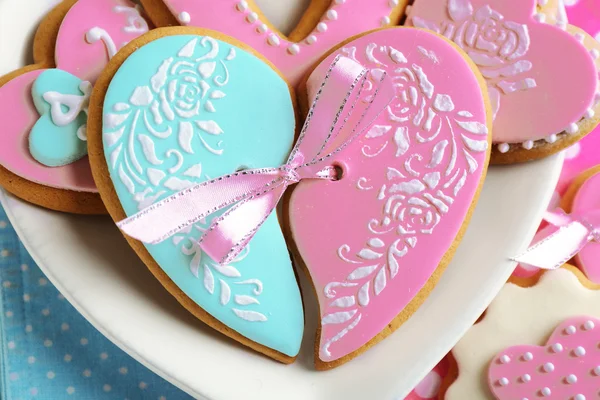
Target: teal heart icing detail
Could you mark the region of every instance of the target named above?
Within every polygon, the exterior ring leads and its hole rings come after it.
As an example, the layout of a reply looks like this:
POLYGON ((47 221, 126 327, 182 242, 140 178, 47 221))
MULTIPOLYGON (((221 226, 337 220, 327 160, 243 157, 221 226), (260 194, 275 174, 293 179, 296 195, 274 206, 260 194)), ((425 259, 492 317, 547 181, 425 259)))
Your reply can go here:
MULTIPOLYGON (((150 205, 195 184, 244 168, 275 167, 284 164, 294 142, 295 115, 288 85, 270 66, 255 56, 228 43, 205 36, 180 35, 163 37, 142 47, 130 55, 115 74, 106 93, 104 105, 103 142, 107 164, 114 187, 125 213, 130 216, 150 205)), ((219 266, 201 251, 196 242, 211 221, 203 221, 159 244, 146 246, 149 253, 168 276, 189 298, 225 325, 255 342, 292 357, 298 353, 303 333, 304 320, 301 297, 284 237, 274 213, 265 222, 242 254, 228 266, 219 266)))
POLYGON ((87 121, 87 108, 92 84, 83 81, 70 73, 57 69, 49 69, 40 74, 32 86, 32 98, 40 117, 31 130, 29 137, 29 150, 34 159, 43 164, 50 167, 56 167, 66 165, 76 161, 87 155, 87 146, 85 132, 87 121))

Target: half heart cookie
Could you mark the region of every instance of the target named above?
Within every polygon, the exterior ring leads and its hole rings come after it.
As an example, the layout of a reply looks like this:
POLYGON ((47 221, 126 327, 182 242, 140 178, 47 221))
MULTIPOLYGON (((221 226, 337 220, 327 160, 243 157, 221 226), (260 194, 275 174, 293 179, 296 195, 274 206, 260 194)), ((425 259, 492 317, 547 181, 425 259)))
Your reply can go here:
POLYGON ((586 33, 572 29, 564 24, 559 26, 543 23, 545 14, 537 12, 538 0, 416 0, 408 13, 407 25, 428 29, 445 36, 462 48, 477 65, 486 80, 494 114, 493 137, 494 147, 492 157, 492 163, 509 163, 532 160, 550 155, 575 143, 593 130, 600 121, 598 113, 598 69, 595 62, 600 54, 597 49, 585 45, 587 41, 593 42, 593 38, 586 33))
POLYGON ((88 104, 93 84, 104 67, 116 51, 133 39, 148 31, 149 27, 136 5, 128 0, 65 0, 49 13, 40 26, 34 40, 34 64, 0 78, 0 119, 2 123, 0 154, 0 185, 8 191, 25 200, 50 209, 81 214, 102 214, 106 212, 94 183, 87 158, 86 129, 88 104))
MULTIPOLYGON (((98 81, 90 106, 89 137, 89 154, 95 180, 109 212, 115 220, 119 221, 177 193, 224 175, 255 168, 277 167, 283 164, 292 147, 296 127, 293 93, 287 83, 273 67, 250 48, 224 35, 212 31, 178 27, 158 29, 133 42, 116 55, 98 81)), ((304 325, 302 302, 284 237, 275 214, 267 218, 249 244, 226 265, 210 260, 200 247, 199 240, 222 212, 194 221, 161 243, 145 245, 128 237, 129 243, 155 276, 180 303, 198 318, 222 333, 262 353, 283 362, 292 362, 299 351, 304 325)))
POLYGON ((484 81, 474 64, 454 45, 439 35, 417 29, 391 28, 373 32, 351 40, 334 50, 314 71, 307 83, 309 103, 319 96, 318 84, 327 73, 327 67, 336 56, 344 55, 369 68, 370 74, 362 101, 368 103, 376 92, 374 84, 387 74, 395 85, 395 98, 379 116, 370 129, 331 160, 342 173, 337 181, 302 181, 292 194, 288 206, 291 233, 299 255, 309 272, 320 305, 320 327, 318 331, 315 358, 318 369, 328 369, 348 361, 387 336, 409 318, 425 300, 450 261, 468 223, 487 169, 491 136, 491 114, 484 81))

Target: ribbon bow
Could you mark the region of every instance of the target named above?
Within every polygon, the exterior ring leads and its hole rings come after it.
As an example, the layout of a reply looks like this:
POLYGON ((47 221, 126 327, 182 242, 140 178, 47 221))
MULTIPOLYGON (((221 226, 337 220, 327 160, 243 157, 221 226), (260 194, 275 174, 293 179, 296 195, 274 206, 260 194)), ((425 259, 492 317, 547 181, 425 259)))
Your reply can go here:
POLYGON ((336 169, 330 165, 325 166, 325 161, 341 151, 362 134, 395 97, 394 87, 385 74, 371 76, 377 80, 371 95, 361 97, 367 82, 369 71, 357 62, 345 57, 338 56, 330 66, 313 102, 302 130, 286 164, 278 168, 264 168, 241 171, 204 182, 183 190, 154 204, 117 224, 120 229, 128 235, 145 243, 152 244, 160 243, 179 231, 224 208, 230 207, 225 213, 214 219, 199 241, 200 248, 210 257, 221 264, 228 264, 241 252, 275 208, 288 187, 304 179, 336 179, 336 169))
POLYGON ((600 221, 600 209, 584 214, 569 215, 560 208, 553 212, 546 212, 544 219, 551 225, 545 229, 548 231, 546 236, 538 242, 533 245, 524 253, 512 260, 538 268, 551 270, 559 268, 585 248, 588 244, 593 242, 600 243, 600 223, 595 223, 591 221, 600 221))

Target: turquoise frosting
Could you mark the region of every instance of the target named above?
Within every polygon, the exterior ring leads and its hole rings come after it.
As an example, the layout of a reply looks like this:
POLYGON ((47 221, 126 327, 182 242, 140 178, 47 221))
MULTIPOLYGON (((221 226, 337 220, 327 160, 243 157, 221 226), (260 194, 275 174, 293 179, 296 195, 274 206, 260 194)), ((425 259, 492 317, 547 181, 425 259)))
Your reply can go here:
MULTIPOLYGON (((103 144, 111 178, 125 213, 130 216, 151 204, 194 184, 245 168, 274 167, 284 164, 293 145, 295 126, 295 114, 287 84, 274 70, 257 57, 228 43, 208 37, 181 35, 160 38, 135 51, 121 66, 110 83, 104 102, 103 144)), ((210 223, 209 219, 157 245, 146 245, 147 250, 173 282, 191 299, 221 322, 251 340, 290 356, 298 354, 303 332, 304 319, 301 297, 286 244, 276 215, 272 214, 260 229, 239 258, 226 267, 220 267, 201 251, 195 242, 210 223)))
POLYGON ((40 117, 31 130, 29 137, 29 147, 31 155, 39 162, 47 166, 52 167, 67 165, 87 155, 87 144, 85 140, 85 126, 87 122, 87 105, 91 88, 88 84, 84 82, 85 93, 81 88, 82 80, 67 72, 57 69, 49 69, 40 74, 32 86, 32 98, 40 117), (54 101, 56 109, 54 113, 51 112, 51 105, 54 101), (76 107, 70 115, 71 107, 76 107), (82 129, 79 136, 84 138, 78 137, 78 131, 82 129))

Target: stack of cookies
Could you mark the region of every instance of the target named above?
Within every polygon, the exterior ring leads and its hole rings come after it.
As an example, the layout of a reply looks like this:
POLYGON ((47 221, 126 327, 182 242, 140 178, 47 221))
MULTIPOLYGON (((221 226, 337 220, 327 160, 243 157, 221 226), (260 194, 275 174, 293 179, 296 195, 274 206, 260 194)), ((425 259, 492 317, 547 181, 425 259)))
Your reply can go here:
POLYGON ((412 316, 433 289, 458 246, 476 204, 489 164, 511 164, 539 159, 564 150, 589 134, 600 122, 599 72, 600 44, 588 33, 566 22, 561 2, 529 0, 370 0, 314 0, 294 30, 287 37, 275 28, 252 0, 143 0, 140 6, 125 0, 64 0, 42 22, 34 40, 34 63, 0 78, 0 112, 2 143, 0 150, 0 186, 20 198, 48 209, 77 214, 109 214, 122 230, 127 241, 169 293, 198 318, 228 337, 285 364, 296 360, 304 332, 303 296, 317 296, 320 312, 314 361, 318 370, 334 368, 350 360, 385 338, 412 316), (300 293, 295 273, 307 273, 315 293, 300 293))

